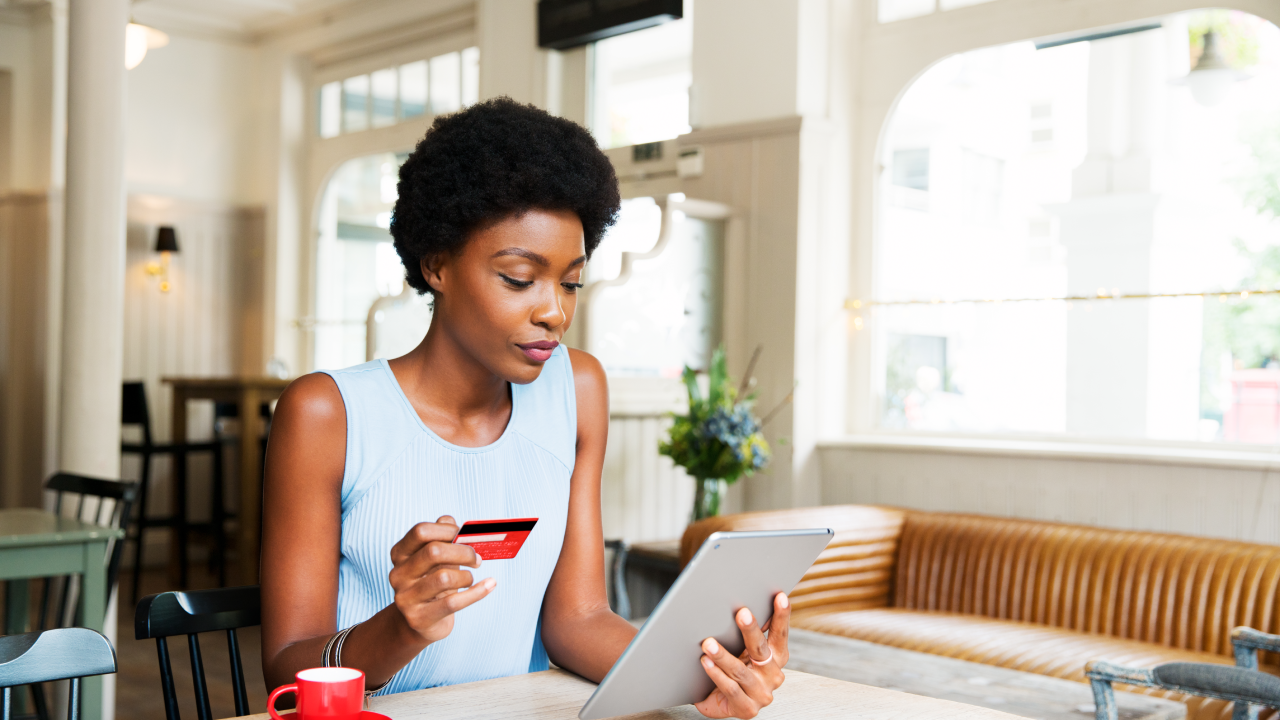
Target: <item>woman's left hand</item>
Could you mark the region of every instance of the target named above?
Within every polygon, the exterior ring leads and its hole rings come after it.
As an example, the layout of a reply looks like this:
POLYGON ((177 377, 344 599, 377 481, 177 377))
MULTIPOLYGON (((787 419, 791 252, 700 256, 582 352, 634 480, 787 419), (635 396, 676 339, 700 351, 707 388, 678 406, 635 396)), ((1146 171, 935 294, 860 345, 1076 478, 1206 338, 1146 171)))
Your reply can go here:
POLYGON ((695 708, 708 718, 754 718, 761 709, 772 702, 774 692, 786 679, 782 670, 789 658, 788 645, 790 606, 786 594, 778 593, 774 600, 774 612, 765 629, 758 626, 750 611, 743 607, 735 618, 744 638, 746 649, 740 656, 734 657, 712 638, 705 639, 702 645, 704 654, 700 661, 704 669, 717 688, 704 700, 696 704, 695 708), (768 629, 768 638, 763 632, 768 629))

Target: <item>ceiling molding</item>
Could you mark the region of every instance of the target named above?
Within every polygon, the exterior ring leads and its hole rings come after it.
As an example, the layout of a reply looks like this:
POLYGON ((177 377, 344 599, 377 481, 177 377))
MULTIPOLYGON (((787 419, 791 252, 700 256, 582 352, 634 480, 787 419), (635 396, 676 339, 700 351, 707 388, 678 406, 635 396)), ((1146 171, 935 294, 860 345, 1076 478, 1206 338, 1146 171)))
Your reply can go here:
POLYGON ((347 42, 361 40, 378 33, 388 33, 407 26, 413 26, 463 10, 474 16, 476 0, 351 0, 342 4, 300 14, 296 16, 263 23, 250 27, 257 42, 276 44, 297 52, 308 53, 347 42))
POLYGON ((309 54, 313 64, 317 68, 419 42, 446 35, 474 29, 476 20, 473 4, 463 7, 410 24, 399 24, 395 27, 381 30, 320 48, 309 54))

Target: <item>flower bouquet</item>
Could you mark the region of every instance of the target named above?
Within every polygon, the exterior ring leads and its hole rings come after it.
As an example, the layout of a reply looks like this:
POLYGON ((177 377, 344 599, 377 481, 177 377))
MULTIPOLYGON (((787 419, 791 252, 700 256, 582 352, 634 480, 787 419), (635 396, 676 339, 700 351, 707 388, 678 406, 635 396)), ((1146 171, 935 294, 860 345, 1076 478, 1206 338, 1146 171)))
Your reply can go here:
POLYGON ((747 394, 751 384, 751 371, 759 354, 759 348, 752 359, 746 378, 740 387, 735 388, 727 373, 724 349, 720 348, 714 352, 708 373, 709 379, 707 394, 703 395, 698 383, 696 370, 686 367, 682 376, 689 395, 689 411, 683 415, 676 415, 667 439, 659 443, 659 453, 670 457, 696 481, 693 521, 718 515, 722 496, 727 485, 764 467, 770 459, 770 448, 761 431, 764 424, 754 413, 755 393, 747 394))

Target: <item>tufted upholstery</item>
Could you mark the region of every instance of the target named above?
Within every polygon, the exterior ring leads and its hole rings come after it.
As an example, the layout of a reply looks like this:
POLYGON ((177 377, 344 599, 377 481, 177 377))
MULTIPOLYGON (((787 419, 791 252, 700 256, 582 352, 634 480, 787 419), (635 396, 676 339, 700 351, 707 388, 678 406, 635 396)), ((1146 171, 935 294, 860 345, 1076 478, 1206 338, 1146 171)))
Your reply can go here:
MULTIPOLYGON (((1172 661, 1231 663, 1230 629, 1241 624, 1274 633, 1280 630, 1280 547, 1146 532, 1123 531, 985 516, 907 511, 865 506, 832 506, 712 518, 690 526, 682 542, 682 559, 687 559, 707 535, 717 530, 832 527, 836 538, 792 593, 795 626, 921 651, 1080 681, 1085 662, 1094 658, 1145 666, 1172 661)), ((1230 704, 1151 689, 1138 690, 1187 701, 1189 719, 1230 718, 1230 704)), ((1275 672, 1275 656, 1260 657, 1267 670, 1275 672)))

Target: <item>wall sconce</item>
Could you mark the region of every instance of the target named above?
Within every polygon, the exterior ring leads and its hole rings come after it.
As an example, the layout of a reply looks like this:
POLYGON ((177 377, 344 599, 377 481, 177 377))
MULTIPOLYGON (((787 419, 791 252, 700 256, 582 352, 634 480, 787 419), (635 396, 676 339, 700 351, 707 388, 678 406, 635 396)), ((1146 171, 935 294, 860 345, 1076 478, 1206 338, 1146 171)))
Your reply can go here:
POLYGON ((145 269, 148 275, 160 278, 160 291, 166 293, 170 291, 171 287, 169 276, 170 255, 179 251, 175 228, 171 226, 163 226, 158 229, 155 251, 161 254, 161 258, 159 262, 154 261, 147 263, 145 269))

